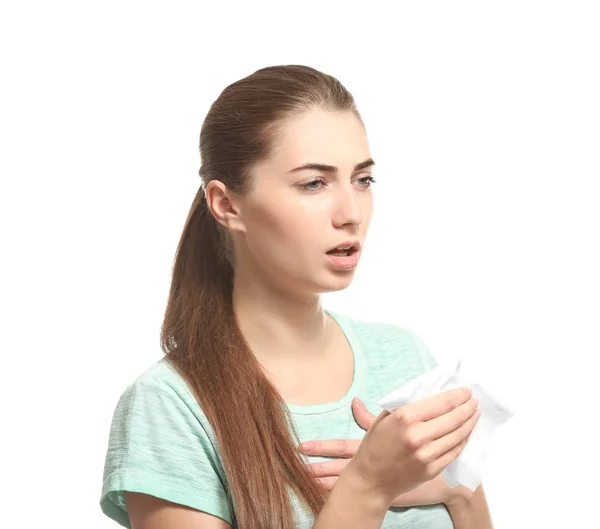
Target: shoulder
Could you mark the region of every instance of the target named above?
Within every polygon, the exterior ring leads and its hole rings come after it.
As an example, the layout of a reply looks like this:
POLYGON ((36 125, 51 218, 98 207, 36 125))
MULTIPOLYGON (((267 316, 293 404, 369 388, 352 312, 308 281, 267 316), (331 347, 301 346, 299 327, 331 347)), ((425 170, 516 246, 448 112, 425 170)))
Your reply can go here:
POLYGON ((417 364, 420 371, 427 371, 434 368, 437 363, 425 342, 417 331, 410 327, 401 325, 394 322, 377 320, 354 316, 347 314, 334 312, 354 333, 362 345, 363 353, 375 363, 381 362, 387 365, 398 362, 402 364, 417 364))
POLYGON ((365 339, 383 346, 392 343, 397 346, 398 342, 411 342, 417 334, 414 331, 404 326, 389 322, 354 318, 350 318, 355 332, 365 339))
POLYGON ((112 429, 120 433, 125 432, 131 436, 145 435, 153 439, 176 431, 184 437, 201 435, 202 439, 211 452, 216 452, 216 438, 209 422, 198 401, 184 379, 170 363, 163 357, 140 374, 122 391, 114 411, 112 429))
POLYGON ((172 365, 163 357, 148 368, 143 371, 126 387, 121 396, 120 400, 131 398, 137 395, 142 395, 147 394, 168 396, 170 400, 179 400, 189 403, 196 402, 196 401, 186 382, 172 365))
POLYGON ((228 497, 227 481, 215 436, 203 412, 184 380, 164 357, 135 378, 122 393, 113 414, 105 460, 101 504, 104 514, 130 528, 124 492, 142 493, 213 514, 231 523, 232 512, 228 497))
POLYGON ((356 317, 345 313, 330 311, 339 319, 346 323, 361 340, 361 342, 382 347, 391 346, 395 348, 404 344, 411 347, 424 345, 419 335, 411 328, 388 321, 375 321, 377 320, 356 317))
POLYGON ((183 384, 185 384, 182 378, 173 366, 168 361, 164 356, 143 371, 135 378, 133 380, 128 387, 149 384, 161 384, 169 386, 174 386, 178 388, 183 384))

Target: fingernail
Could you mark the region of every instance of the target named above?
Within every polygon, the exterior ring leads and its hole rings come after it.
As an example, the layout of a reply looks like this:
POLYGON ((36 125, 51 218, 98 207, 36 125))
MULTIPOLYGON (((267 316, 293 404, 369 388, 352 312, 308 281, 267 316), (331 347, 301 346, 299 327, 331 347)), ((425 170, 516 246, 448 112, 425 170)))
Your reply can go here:
POLYGON ((364 405, 360 399, 356 398, 352 399, 356 402, 357 406, 362 407, 360 408, 364 408, 364 405))
POLYGON ((311 442, 306 442, 301 444, 301 449, 305 451, 310 451, 314 448, 314 444, 311 442))

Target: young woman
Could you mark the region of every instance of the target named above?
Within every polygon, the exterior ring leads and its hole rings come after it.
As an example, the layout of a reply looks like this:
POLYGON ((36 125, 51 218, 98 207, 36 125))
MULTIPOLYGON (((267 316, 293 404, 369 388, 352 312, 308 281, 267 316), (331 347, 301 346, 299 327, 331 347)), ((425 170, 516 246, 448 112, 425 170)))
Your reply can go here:
POLYGON ((365 130, 351 94, 335 78, 303 65, 266 67, 228 86, 212 105, 200 131, 201 181, 176 252, 171 288, 160 340, 165 356, 124 390, 114 413, 105 465, 101 504, 103 512, 123 526, 138 529, 189 529, 392 528, 491 528, 481 486, 474 495, 463 487, 448 488, 439 473, 459 454, 478 418, 477 405, 467 388, 459 388, 404 407, 391 414, 379 409, 375 400, 436 365, 422 340, 413 331, 390 324, 364 321, 323 308, 319 294, 348 288, 364 246, 373 210, 373 165, 365 130), (315 441, 312 454, 298 447, 301 441, 315 441), (366 407, 352 401, 357 396, 366 407))

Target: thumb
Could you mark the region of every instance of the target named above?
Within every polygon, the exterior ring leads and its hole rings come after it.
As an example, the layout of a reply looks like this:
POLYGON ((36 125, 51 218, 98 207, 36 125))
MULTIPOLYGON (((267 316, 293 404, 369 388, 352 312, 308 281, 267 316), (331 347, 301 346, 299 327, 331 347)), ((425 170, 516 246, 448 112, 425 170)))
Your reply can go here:
POLYGON ((376 416, 370 412, 360 400, 361 399, 355 398, 352 404, 354 415, 356 419, 358 424, 365 430, 369 429, 371 425, 375 422, 376 416))

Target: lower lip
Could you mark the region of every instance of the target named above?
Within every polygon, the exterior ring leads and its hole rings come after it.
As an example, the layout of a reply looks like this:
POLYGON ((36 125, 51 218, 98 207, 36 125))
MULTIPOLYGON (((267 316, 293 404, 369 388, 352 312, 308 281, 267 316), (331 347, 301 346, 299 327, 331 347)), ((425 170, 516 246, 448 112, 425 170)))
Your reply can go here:
POLYGON ((355 268, 358 264, 359 250, 353 250, 351 254, 347 256, 335 256, 337 255, 326 254, 329 260, 336 268, 341 269, 347 270, 355 268))

